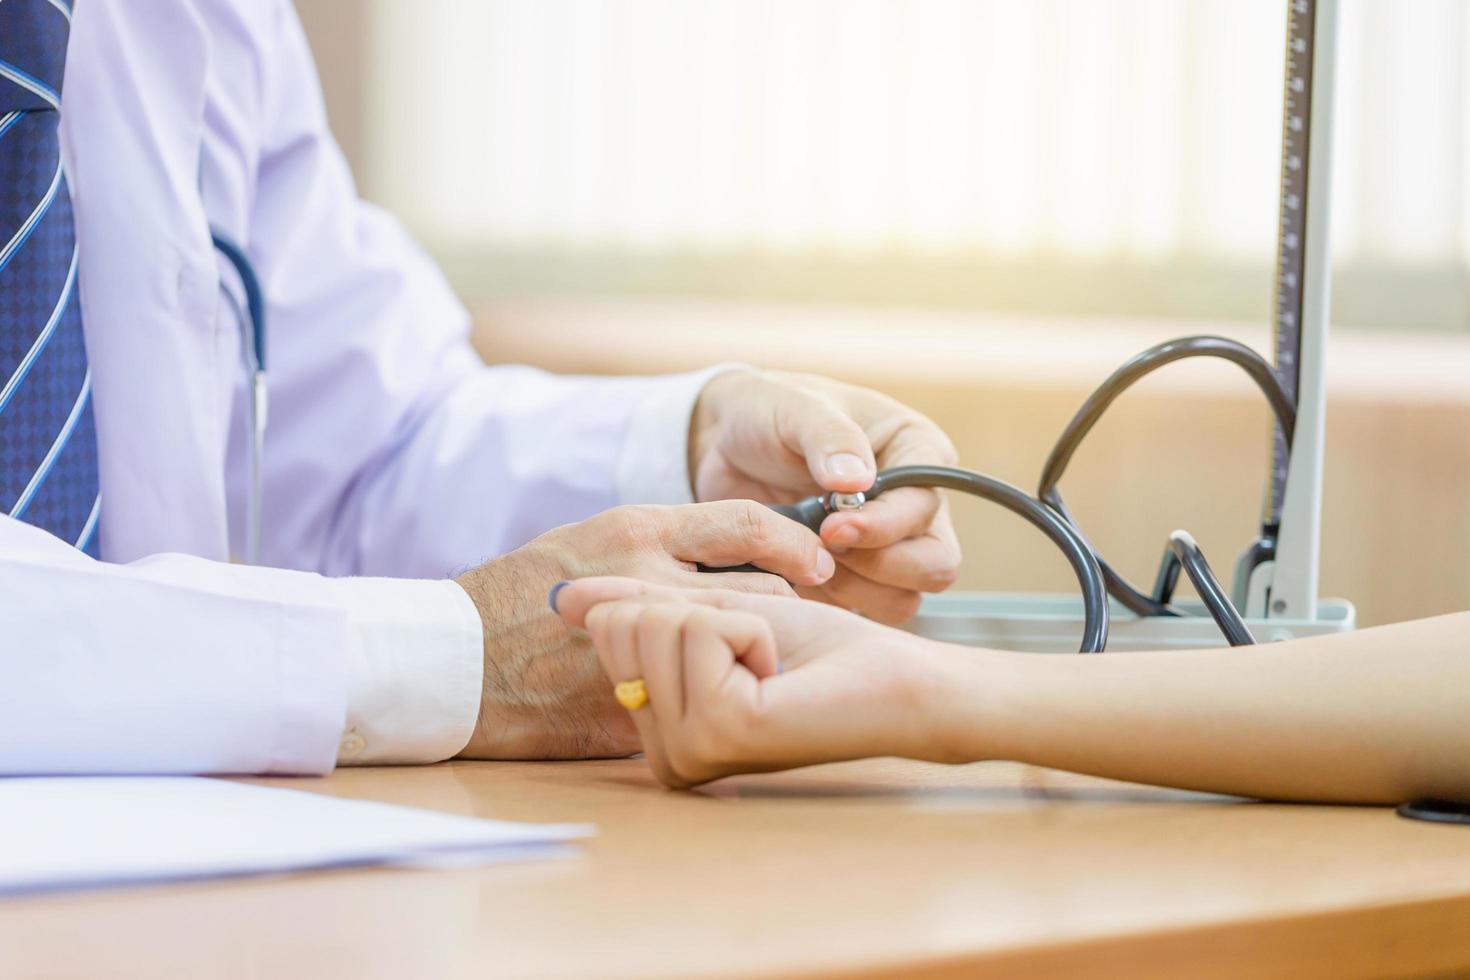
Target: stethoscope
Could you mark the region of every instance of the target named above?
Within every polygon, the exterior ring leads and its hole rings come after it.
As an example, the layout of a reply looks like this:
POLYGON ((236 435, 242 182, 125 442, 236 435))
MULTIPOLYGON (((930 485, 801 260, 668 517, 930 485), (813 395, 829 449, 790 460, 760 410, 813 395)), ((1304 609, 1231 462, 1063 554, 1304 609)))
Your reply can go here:
MULTIPOLYGON (((1079 653, 1102 652, 1106 647, 1110 621, 1109 595, 1139 616, 1185 616, 1171 603, 1181 570, 1188 575, 1207 610, 1232 647, 1256 643, 1238 609, 1189 533, 1178 529, 1169 537, 1154 588, 1147 594, 1135 588, 1095 552, 1068 511, 1057 486, 1080 443, 1118 396, 1142 377, 1167 364, 1189 357, 1217 357, 1240 366, 1264 393, 1290 448, 1295 422, 1295 406, 1270 363, 1246 345, 1224 337, 1204 335, 1174 339, 1151 347, 1123 364, 1096 389, 1069 422, 1046 461, 1035 497, 1012 485, 979 473, 954 467, 918 465, 881 470, 869 490, 858 493, 829 493, 770 507, 815 532, 830 513, 857 510, 886 491, 903 487, 943 488, 959 491, 997 504, 1022 517, 1042 531, 1063 552, 1079 583, 1084 609, 1083 635, 1079 653)), ((1269 517, 1252 549, 1260 561, 1274 557, 1275 515, 1269 517)), ((750 564, 728 568, 700 567, 706 571, 760 571, 750 564)))
POLYGON ((242 356, 249 386, 250 411, 249 420, 249 483, 247 495, 245 562, 256 565, 260 562, 262 531, 262 462, 268 405, 266 370, 266 313, 263 293, 253 265, 241 247, 218 228, 210 226, 212 244, 236 272, 244 297, 243 303, 221 282, 221 289, 233 306, 242 328, 242 356))

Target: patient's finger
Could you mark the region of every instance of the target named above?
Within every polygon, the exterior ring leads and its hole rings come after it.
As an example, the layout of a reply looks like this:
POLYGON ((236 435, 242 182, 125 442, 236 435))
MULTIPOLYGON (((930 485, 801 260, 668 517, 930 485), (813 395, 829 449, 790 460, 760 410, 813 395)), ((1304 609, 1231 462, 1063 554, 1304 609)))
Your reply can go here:
POLYGON ((664 593, 677 594, 675 590, 630 578, 614 576, 597 576, 559 583, 552 589, 549 599, 552 608, 568 625, 592 629, 587 616, 596 605, 651 593, 664 593))
POLYGON ((715 669, 707 658, 697 665, 691 661, 686 667, 686 678, 692 689, 713 690, 717 681, 727 673, 730 659, 736 661, 757 678, 762 679, 779 674, 779 657, 768 621, 757 614, 740 610, 710 609, 686 614, 686 655, 692 656, 692 638, 699 629, 714 630, 731 652, 725 656, 725 665, 715 677, 715 669), (703 671, 697 678, 695 670, 703 671))
POLYGON ((645 670, 639 659, 636 632, 642 607, 632 601, 609 601, 594 606, 584 620, 610 684, 614 685, 642 678, 649 693, 649 702, 629 713, 638 732, 650 765, 658 779, 673 786, 679 778, 668 764, 659 721, 657 701, 667 699, 666 685, 662 676, 658 677, 657 692, 654 681, 645 676, 645 670))
POLYGON ((639 609, 637 605, 622 600, 597 604, 585 618, 585 625, 609 681, 614 685, 640 677, 634 641, 634 635, 639 609))
MULTIPOLYGON (((631 611, 630 641, 648 693, 649 705, 665 739, 676 730, 686 712, 684 677, 683 630, 688 604, 675 604, 644 596, 620 601, 617 606, 631 611)), ((644 708, 633 711, 635 716, 642 713, 644 708)))

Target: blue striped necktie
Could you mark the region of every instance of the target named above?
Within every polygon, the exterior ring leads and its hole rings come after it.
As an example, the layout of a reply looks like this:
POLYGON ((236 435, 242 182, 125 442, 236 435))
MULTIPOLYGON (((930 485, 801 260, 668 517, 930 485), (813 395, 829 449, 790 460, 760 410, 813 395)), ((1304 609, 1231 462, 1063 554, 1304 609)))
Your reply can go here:
POLYGON ((95 432, 91 401, 91 376, 83 340, 82 315, 77 286, 77 251, 72 207, 59 147, 59 108, 71 14, 69 0, 0 0, 0 510, 52 533, 96 556, 101 505, 95 432))

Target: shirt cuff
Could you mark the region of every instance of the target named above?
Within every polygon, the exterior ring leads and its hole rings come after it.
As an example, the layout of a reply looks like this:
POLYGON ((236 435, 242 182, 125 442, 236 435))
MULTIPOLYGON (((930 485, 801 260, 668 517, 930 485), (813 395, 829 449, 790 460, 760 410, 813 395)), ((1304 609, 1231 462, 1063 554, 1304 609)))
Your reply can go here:
POLYGON ((617 469, 616 486, 619 502, 623 504, 687 504, 696 501, 689 475, 689 433, 693 412, 699 396, 709 381, 719 374, 745 368, 742 364, 726 363, 691 373, 659 378, 635 410, 628 427, 617 469))
POLYGON ((429 763, 452 757, 468 743, 480 709, 483 662, 483 629, 477 610, 467 594, 453 581, 367 578, 333 579, 348 615, 348 695, 345 727, 337 754, 338 765, 429 763))

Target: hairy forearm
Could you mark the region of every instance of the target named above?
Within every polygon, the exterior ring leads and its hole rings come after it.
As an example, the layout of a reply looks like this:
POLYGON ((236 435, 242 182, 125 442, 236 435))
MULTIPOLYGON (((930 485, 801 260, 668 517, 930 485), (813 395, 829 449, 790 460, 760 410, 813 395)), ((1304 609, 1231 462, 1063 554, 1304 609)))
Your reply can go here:
POLYGON ((566 630, 548 606, 545 597, 550 585, 568 576, 569 558, 558 548, 554 531, 503 557, 466 572, 456 580, 476 606, 484 627, 483 687, 480 711, 472 736, 459 755, 470 758, 509 759, 551 759, 622 756, 637 750, 637 739, 625 714, 611 701, 609 688, 585 637, 566 630))
POLYGON ((941 757, 953 760, 1003 758, 1119 779, 1274 799, 1329 802, 1391 803, 1422 795, 1470 799, 1470 612, 1342 635, 1245 648, 1076 656, 1043 656, 946 649, 943 683, 935 685, 935 741, 941 757))

